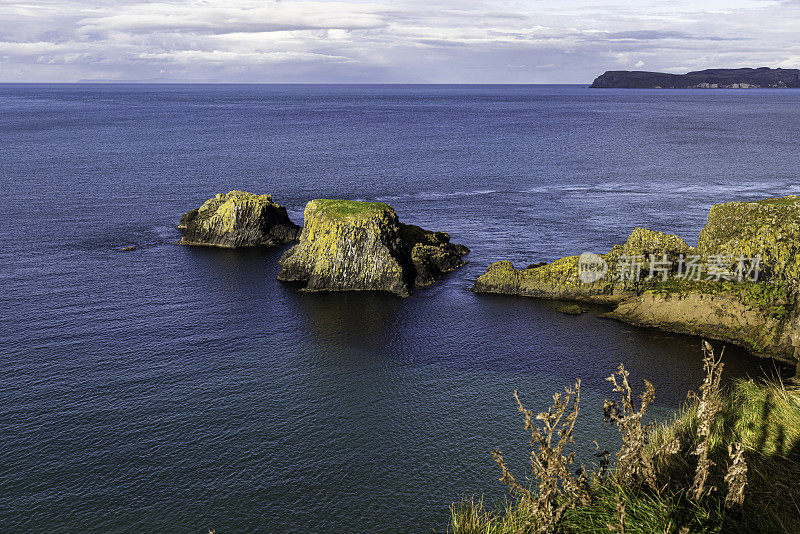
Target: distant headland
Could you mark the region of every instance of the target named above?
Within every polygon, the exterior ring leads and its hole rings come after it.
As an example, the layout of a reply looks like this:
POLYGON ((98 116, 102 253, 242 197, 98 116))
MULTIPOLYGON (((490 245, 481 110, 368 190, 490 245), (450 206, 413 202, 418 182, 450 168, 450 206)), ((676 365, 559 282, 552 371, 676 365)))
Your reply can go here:
POLYGON ((607 71, 595 79, 589 88, 633 88, 676 89, 694 88, 707 89, 786 88, 800 88, 800 70, 762 67, 760 68, 721 69, 709 69, 681 74, 676 74, 640 71, 607 71))

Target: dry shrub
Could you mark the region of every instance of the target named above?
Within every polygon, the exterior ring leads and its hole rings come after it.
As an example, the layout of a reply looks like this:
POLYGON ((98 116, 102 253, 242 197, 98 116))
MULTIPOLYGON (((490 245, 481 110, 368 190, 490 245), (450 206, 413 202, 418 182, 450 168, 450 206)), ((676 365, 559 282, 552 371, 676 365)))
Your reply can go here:
POLYGON ((658 502, 674 502, 676 506, 682 501, 695 511, 711 502, 703 499, 716 488, 708 484, 709 478, 727 484, 725 508, 732 511, 742 510, 745 500, 745 488, 748 482, 748 467, 745 461, 746 445, 726 438, 730 463, 726 473, 712 476, 712 438, 719 440, 718 416, 723 406, 720 385, 723 365, 707 342, 703 343, 705 377, 698 394, 689 395, 696 403, 696 408, 687 412, 696 422, 696 432, 676 421, 655 433, 656 423, 643 424, 643 420, 655 396, 654 386, 646 380, 637 407, 627 371, 622 364, 608 379, 619 400, 605 400, 603 408, 605 422, 615 424, 623 442, 616 456, 616 465, 606 478, 609 451, 598 452, 600 472, 589 478, 583 465, 573 473, 575 453, 566 451, 573 442, 573 429, 579 413, 580 381, 553 397, 553 404, 544 412, 536 413, 526 408, 514 391, 519 411, 524 415, 526 429, 531 432, 531 469, 537 486, 533 490, 522 485, 507 468, 501 452, 495 449, 493 456, 501 471, 500 479, 518 500, 518 513, 526 520, 515 528, 529 532, 554 532, 567 510, 603 505, 603 499, 612 498, 615 515, 602 523, 609 531, 623 533, 628 529, 627 522, 641 513, 636 511, 635 501, 627 502, 632 494, 641 501, 650 495, 658 502), (686 467, 686 476, 672 478, 670 466, 672 459, 686 467), (679 452, 683 449, 687 457, 697 457, 696 465, 679 452))
POLYGON ((643 425, 642 421, 650 404, 655 399, 655 390, 651 383, 645 380, 645 391, 641 394, 639 409, 634 408, 632 389, 628 380, 629 373, 621 363, 618 370, 606 379, 613 385, 613 391, 621 394, 620 403, 606 399, 603 408, 605 422, 615 424, 621 434, 622 444, 616 455, 618 462, 615 474, 618 481, 626 486, 637 486, 644 482, 652 489, 656 490, 656 471, 653 460, 655 456, 676 453, 679 447, 677 440, 668 441, 655 451, 648 450, 648 436, 657 423, 643 425))
POLYGON ((705 487, 713 462, 709 459, 710 441, 714 421, 722 406, 719 390, 723 365, 721 359, 716 359, 711 345, 704 341, 703 346, 704 357, 703 361, 706 375, 700 389, 700 395, 696 396, 698 401, 697 414, 698 421, 697 434, 697 446, 693 454, 698 457, 698 461, 693 482, 689 490, 689 495, 695 502, 699 502, 706 491, 711 492, 716 488, 710 487, 705 487))
POLYGON ((747 465, 744 458, 744 446, 738 442, 732 442, 728 448, 728 452, 731 462, 724 479, 728 487, 728 492, 725 501, 726 508, 730 510, 740 510, 744 502, 744 492, 747 481, 747 465))
POLYGON ((563 395, 557 393, 553 397, 553 405, 545 412, 536 413, 525 408, 515 389, 514 396, 517 401, 519 411, 524 415, 525 427, 531 434, 530 446, 531 450, 530 456, 532 472, 538 483, 537 491, 533 493, 518 482, 508 469, 499 450, 493 450, 493 456, 501 471, 500 480, 509 487, 512 494, 521 498, 521 505, 528 507, 531 515, 537 523, 534 528, 542 532, 551 532, 562 516, 565 510, 579 503, 587 504, 589 500, 589 482, 582 465, 574 475, 571 470, 575 455, 574 451, 565 455, 566 448, 573 443, 574 426, 579 412, 580 396, 580 379, 573 388, 566 388, 563 395))

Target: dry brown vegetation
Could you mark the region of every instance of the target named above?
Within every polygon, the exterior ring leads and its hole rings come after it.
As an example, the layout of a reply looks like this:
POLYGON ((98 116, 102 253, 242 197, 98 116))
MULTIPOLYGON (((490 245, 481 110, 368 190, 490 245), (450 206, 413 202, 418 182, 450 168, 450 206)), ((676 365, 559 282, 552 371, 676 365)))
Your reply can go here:
POLYGON ((501 471, 500 479, 509 489, 513 500, 500 509, 486 509, 481 501, 466 500, 452 506, 450 530, 455 534, 480 533, 610 532, 627 533, 753 532, 800 533, 800 419, 800 391, 787 389, 783 384, 739 382, 728 392, 721 390, 722 363, 708 343, 703 343, 705 378, 697 394, 692 394, 685 409, 667 424, 642 424, 656 390, 647 380, 637 403, 623 365, 607 379, 618 399, 604 401, 604 420, 618 428, 622 442, 612 469, 608 469, 608 454, 599 453, 600 465, 590 473, 583 464, 575 468, 575 453, 568 450, 573 444, 573 431, 580 409, 580 382, 553 397, 553 404, 540 414, 525 408, 516 391, 514 395, 530 436, 532 483, 529 488, 510 472, 499 450, 492 453, 501 471))

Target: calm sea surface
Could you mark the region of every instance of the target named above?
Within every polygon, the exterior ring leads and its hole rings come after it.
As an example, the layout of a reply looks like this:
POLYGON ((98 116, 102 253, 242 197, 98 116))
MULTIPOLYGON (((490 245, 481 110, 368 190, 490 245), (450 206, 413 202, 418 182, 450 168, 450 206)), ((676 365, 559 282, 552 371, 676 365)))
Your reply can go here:
MULTIPOLYGON (((471 294, 467 289, 492 260, 510 259, 520 266, 583 251, 604 252, 639 225, 678 234, 694 244, 711 203, 799 193, 800 92, 795 90, 705 91, 588 90, 585 86, 250 86, 0 85, 0 369, 0 526, 13 533, 242 532, 430 532, 446 528, 449 503, 465 495, 504 496, 489 451, 500 447, 523 475, 526 440, 512 396, 515 387, 531 407, 545 406, 553 392, 582 377, 585 406, 577 429, 581 459, 590 460, 592 439, 613 447, 614 431, 602 427, 600 405, 610 391, 603 379, 622 361, 639 383, 646 378, 657 386, 656 415, 665 416, 700 382, 699 340, 600 320, 600 307, 578 318, 557 313, 548 301, 471 294), (406 300, 380 294, 304 294, 275 280, 282 248, 238 252, 176 246, 178 216, 215 194, 233 189, 272 193, 299 224, 306 201, 325 197, 378 200, 392 204, 403 221, 446 232, 472 249, 468 266, 406 300)), ((770 365, 729 347, 725 365, 728 378, 767 373, 770 365)))

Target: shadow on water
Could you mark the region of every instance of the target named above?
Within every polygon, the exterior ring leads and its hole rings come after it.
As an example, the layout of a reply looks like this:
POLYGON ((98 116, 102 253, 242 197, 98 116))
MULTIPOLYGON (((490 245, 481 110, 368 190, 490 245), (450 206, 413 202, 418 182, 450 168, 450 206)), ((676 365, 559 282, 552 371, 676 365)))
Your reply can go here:
MULTIPOLYGON (((394 295, 376 292, 343 292, 339 293, 321 292, 303 292, 298 297, 302 319, 305 323, 304 327, 310 331, 318 342, 331 345, 352 347, 357 349, 374 351, 390 345, 397 330, 399 321, 398 308, 403 306, 402 299, 394 295)), ((295 289, 299 289, 300 285, 292 284, 295 289)))

